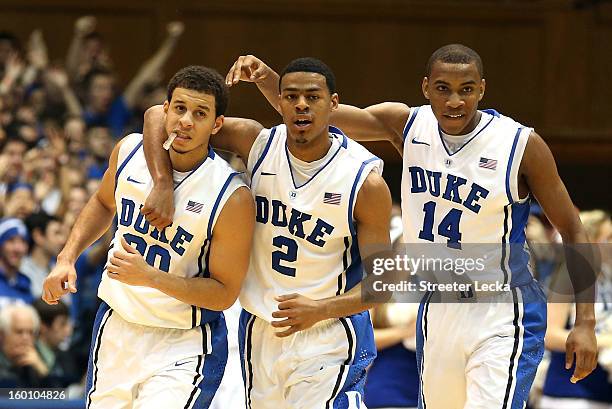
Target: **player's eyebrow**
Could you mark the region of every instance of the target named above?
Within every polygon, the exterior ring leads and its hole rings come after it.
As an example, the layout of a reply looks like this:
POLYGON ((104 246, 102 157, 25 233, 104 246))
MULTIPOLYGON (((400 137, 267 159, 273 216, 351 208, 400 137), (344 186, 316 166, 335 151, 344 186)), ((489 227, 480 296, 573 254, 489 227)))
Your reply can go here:
MULTIPOLYGON (((470 80, 459 84, 462 85, 476 85, 476 81, 472 80, 470 80)), ((437 80, 433 83, 436 84, 449 85, 451 84, 443 80, 437 80)))
MULTIPOLYGON (((207 111, 210 111, 210 107, 206 105, 204 105, 198 104, 197 107, 207 111)), ((180 99, 177 99, 173 101, 176 104, 185 104, 185 102, 184 101, 180 99)))
MULTIPOLYGON (((284 92, 296 92, 301 91, 304 89, 293 87, 288 87, 281 90, 284 92)), ((311 87, 304 90, 304 91, 308 92, 312 92, 321 91, 322 89, 321 87, 315 86, 316 87, 311 87)))

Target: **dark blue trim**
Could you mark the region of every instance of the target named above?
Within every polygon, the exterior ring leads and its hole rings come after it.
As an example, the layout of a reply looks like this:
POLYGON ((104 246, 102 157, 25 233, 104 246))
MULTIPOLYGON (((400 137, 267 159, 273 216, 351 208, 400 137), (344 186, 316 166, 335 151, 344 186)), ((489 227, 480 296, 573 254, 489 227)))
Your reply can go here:
POLYGON ((447 147, 442 136, 442 132, 441 128, 438 123, 438 131, 442 145, 449 156, 453 156, 459 152, 472 141, 487 128, 496 117, 492 116, 488 123, 482 128, 471 138, 461 146, 458 150, 453 153, 449 152, 447 147))
POLYGON ((214 150, 209 145, 207 157, 201 162, 184 178, 177 184, 174 188, 175 191, 183 182, 197 171, 206 161, 209 157, 212 160, 214 160, 215 156, 214 150))
POLYGON ((364 270, 362 260, 360 254, 357 234, 352 237, 352 242, 349 250, 351 257, 351 263, 346 270, 346 282, 344 292, 348 291, 357 285, 363 278, 364 274, 364 270))
POLYGON ((92 333, 92 342, 90 347, 90 351, 88 363, 88 367, 86 379, 86 396, 87 408, 90 408, 91 404, 91 394, 96 390, 96 382, 98 378, 98 366, 97 366, 100 347, 104 329, 113 312, 109 305, 102 301, 98 309, 94 322, 92 333), (106 320, 103 318, 108 311, 108 316, 106 320))
POLYGON ((504 285, 508 284, 508 272, 505 265, 507 256, 508 249, 507 246, 508 240, 507 238, 509 230, 509 213, 508 206, 504 206, 504 223, 503 227, 504 229, 502 237, 502 242, 500 267, 504 275, 504 285))
POLYGON ((349 198, 348 207, 348 223, 350 231, 352 236, 356 236, 356 230, 353 221, 353 203, 355 199, 355 195, 357 184, 366 165, 371 162, 377 160, 381 160, 377 157, 372 157, 362 163, 354 181, 349 198))
POLYGON ((518 351, 518 347, 520 340, 520 328, 518 324, 519 314, 518 299, 515 288, 512 288, 513 305, 514 313, 513 323, 514 329, 514 341, 512 353, 511 353, 508 371, 508 378, 502 409, 507 409, 510 396, 510 390, 514 381, 513 371, 515 358, 518 351))
POLYGON ((285 148, 287 160, 288 165, 293 185, 295 189, 299 189, 307 185, 311 181, 323 170, 330 164, 337 155, 342 147, 342 145, 338 147, 336 151, 333 155, 325 164, 320 167, 318 171, 303 184, 299 186, 296 185, 295 180, 293 174, 287 143, 285 143, 285 148))
POLYGON ((338 128, 330 125, 329 128, 329 132, 334 134, 339 135, 343 137, 341 142, 341 146, 344 148, 347 148, 348 142, 348 138, 341 129, 338 128))
POLYGON ((118 178, 120 174, 127 164, 143 144, 143 143, 142 139, 133 149, 124 160, 121 165, 117 168, 115 176, 115 190, 116 192, 118 178))
POLYGON ((414 109, 414 113, 410 112, 410 118, 404 128, 402 135, 403 140, 404 142, 410 129, 421 107, 420 106, 415 108, 414 109))
POLYGON ((483 109, 482 111, 489 114, 494 116, 495 117, 500 118, 501 116, 501 114, 497 111, 494 109, 483 109))
POLYGON ((343 289, 343 277, 346 273, 348 266, 348 255, 350 247, 350 241, 348 236, 344 237, 344 242, 345 248, 343 252, 343 271, 339 274, 338 279, 338 286, 336 294, 337 296, 341 294, 343 289))
POLYGON ((212 231, 214 218, 218 207, 223 196, 228 187, 230 182, 234 176, 238 175, 241 172, 232 172, 229 176, 225 182, 215 202, 210 215, 209 218, 207 230, 207 239, 211 240, 212 236, 212 231))
POLYGON ((510 175, 514 156, 520 133, 523 129, 523 127, 519 127, 515 135, 513 143, 509 157, 508 162, 505 181, 506 191, 508 199, 510 204, 514 202, 511 191, 510 186, 510 175))
MULTIPOLYGON (((263 161, 263 160, 267 154, 274 137, 277 128, 273 127, 271 130, 268 140, 264 149, 261 155, 254 166, 252 171, 251 172, 251 177, 253 177, 263 161)), ((247 160, 248 162, 248 157, 247 160)))

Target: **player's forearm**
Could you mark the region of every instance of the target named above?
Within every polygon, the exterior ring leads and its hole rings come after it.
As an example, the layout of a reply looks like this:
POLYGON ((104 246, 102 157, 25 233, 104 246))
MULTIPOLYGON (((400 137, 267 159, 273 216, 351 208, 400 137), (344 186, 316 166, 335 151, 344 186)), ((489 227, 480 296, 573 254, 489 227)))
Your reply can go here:
POLYGON ((172 275, 157 270, 157 274, 153 275, 151 286, 167 295, 187 304, 216 311, 222 311, 231 307, 237 298, 238 294, 236 291, 232 291, 222 283, 212 278, 185 278, 172 275))
POLYGON ((338 318, 345 317, 362 312, 371 308, 376 304, 364 302, 361 293, 362 285, 360 283, 345 293, 337 296, 319 300, 321 304, 321 309, 324 319, 338 318))
POLYGON ((598 263, 594 247, 588 242, 588 238, 581 223, 578 220, 576 224, 570 231, 561 231, 568 271, 572 283, 576 306, 576 315, 575 326, 583 325, 594 326, 595 322, 594 304, 595 298, 596 275, 599 271, 598 263))
POLYGON ((149 108, 145 113, 144 118, 143 136, 144 142, 144 152, 148 168, 156 185, 168 186, 172 187, 172 167, 168 152, 163 149, 163 143, 168 138, 163 124, 164 115, 163 110, 158 106, 149 108))
POLYGON ((74 264, 79 255, 105 233, 111 225, 115 213, 114 209, 110 209, 102 204, 102 202, 98 199, 97 194, 94 194, 83 209, 76 221, 73 227, 65 246, 57 257, 58 262, 66 262, 70 264, 74 264))
POLYGON ((275 71, 270 68, 269 72, 263 80, 257 82, 258 90, 263 94, 270 104, 275 110, 280 113, 280 108, 279 104, 280 100, 279 91, 279 75, 275 71))

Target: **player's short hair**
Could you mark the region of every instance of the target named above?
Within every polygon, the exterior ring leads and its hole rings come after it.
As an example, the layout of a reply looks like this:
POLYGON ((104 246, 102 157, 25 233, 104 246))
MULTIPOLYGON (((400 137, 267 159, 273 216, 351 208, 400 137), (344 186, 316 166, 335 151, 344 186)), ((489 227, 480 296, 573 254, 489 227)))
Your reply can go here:
POLYGON ((294 59, 285 67, 280 75, 279 82, 279 90, 280 88, 280 84, 284 75, 295 72, 308 72, 321 74, 325 77, 327 86, 330 94, 336 93, 336 80, 333 71, 324 63, 316 58, 308 57, 304 57, 302 58, 294 59))
POLYGON ((178 87, 205 93, 215 97, 215 116, 224 115, 228 105, 229 99, 229 90, 223 78, 216 70, 202 66, 191 65, 180 69, 171 79, 168 85, 167 92, 167 101, 171 101, 174 90, 178 87))
POLYGON ((466 64, 475 63, 477 69, 481 77, 484 77, 484 72, 482 60, 478 53, 472 49, 462 44, 451 44, 438 48, 430 57, 426 66, 426 76, 430 76, 433 65, 435 62, 440 61, 444 63, 457 64, 466 64))

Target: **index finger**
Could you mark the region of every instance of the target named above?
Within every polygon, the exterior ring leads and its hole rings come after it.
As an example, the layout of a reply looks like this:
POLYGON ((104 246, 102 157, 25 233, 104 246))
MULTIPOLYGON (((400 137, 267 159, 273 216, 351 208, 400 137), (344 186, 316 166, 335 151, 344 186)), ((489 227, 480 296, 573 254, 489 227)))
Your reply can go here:
POLYGON ((243 62, 245 58, 244 56, 240 56, 236 62, 235 67, 233 74, 232 83, 235 84, 239 82, 241 75, 243 64, 243 62))

